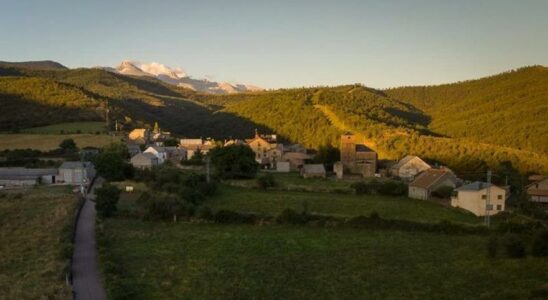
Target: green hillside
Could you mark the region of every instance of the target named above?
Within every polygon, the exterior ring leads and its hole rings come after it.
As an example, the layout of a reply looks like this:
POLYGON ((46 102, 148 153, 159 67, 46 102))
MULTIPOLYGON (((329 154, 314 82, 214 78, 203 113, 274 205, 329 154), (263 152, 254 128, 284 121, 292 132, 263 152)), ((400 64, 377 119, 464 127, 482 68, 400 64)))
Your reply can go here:
POLYGON ((328 143, 338 146, 338 136, 345 131, 352 131, 364 137, 368 146, 379 152, 380 158, 398 159, 409 153, 462 170, 484 171, 487 167, 494 168, 503 161, 509 161, 521 171, 548 172, 548 127, 544 120, 548 119, 548 70, 543 67, 532 67, 477 80, 433 87, 413 87, 379 91, 359 85, 290 89, 230 95, 205 95, 167 84, 152 78, 125 76, 99 69, 45 70, 0 66, 0 103, 4 107, 0 116, 0 130, 10 130, 77 121, 103 121, 108 105, 111 120, 117 120, 126 130, 159 122, 161 127, 178 135, 212 137, 220 139, 230 137, 243 138, 251 136, 256 128, 263 132, 276 132, 282 139, 315 148, 328 143))
POLYGON ((431 117, 432 121, 428 127, 434 132, 447 136, 469 138, 478 142, 503 145, 519 149, 525 149, 548 154, 548 128, 546 121, 548 117, 548 68, 540 66, 523 68, 513 71, 482 79, 436 86, 416 87, 406 87, 386 90, 385 93, 392 97, 413 105, 431 117))

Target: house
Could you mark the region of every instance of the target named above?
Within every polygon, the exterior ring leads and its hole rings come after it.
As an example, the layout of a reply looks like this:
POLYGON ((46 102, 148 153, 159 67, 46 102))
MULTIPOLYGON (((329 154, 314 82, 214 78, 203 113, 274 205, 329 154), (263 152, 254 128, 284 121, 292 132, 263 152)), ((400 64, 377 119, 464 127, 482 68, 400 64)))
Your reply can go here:
POLYGON ((143 152, 146 153, 150 153, 157 157, 158 159, 158 164, 163 164, 167 159, 167 157, 168 155, 166 150, 165 147, 155 146, 150 146, 143 152))
POLYGON ((212 149, 216 146, 215 141, 211 139, 194 138, 192 139, 181 139, 179 147, 185 151, 186 159, 190 159, 198 152, 205 155, 212 149))
POLYGON ((127 146, 128 152, 130 156, 131 157, 132 157, 140 153, 141 153, 141 149, 139 145, 135 144, 128 144, 127 146))
POLYGON ((396 176, 401 178, 405 180, 411 180, 419 173, 426 170, 432 167, 417 156, 408 155, 401 159, 395 164, 390 167, 389 171, 392 176, 396 176))
POLYGON ((306 162, 306 161, 311 159, 314 157, 313 156, 306 153, 306 150, 303 154, 303 152, 284 152, 281 157, 280 161, 287 162, 289 162, 291 171, 299 171, 306 162))
POLYGON ((361 142, 357 136, 350 133, 346 133, 341 136, 341 143, 340 147, 341 155, 341 161, 343 165, 343 173, 360 174, 364 177, 370 177, 375 176, 377 165, 377 153, 370 149, 362 142, 361 142))
POLYGON ((230 139, 225 141, 223 145, 224 147, 234 145, 244 145, 246 144, 245 141, 244 141, 240 139, 230 139))
POLYGON ((505 210, 505 201, 506 197, 505 195, 506 191, 502 188, 492 184, 477 181, 463 186, 457 189, 456 188, 457 195, 451 198, 451 206, 465 209, 473 213, 477 216, 485 216, 486 214, 493 215, 505 210), (489 198, 489 204, 487 201, 489 198))
POLYGON ((277 136, 272 134, 273 135, 260 135, 256 130, 254 138, 246 140, 247 145, 252 149, 255 154, 255 160, 262 166, 266 166, 273 167, 277 161, 279 161, 283 153, 283 145, 277 143, 277 136))
POLYGON ((542 180, 540 180, 532 183, 525 188, 527 192, 530 197, 530 201, 532 202, 536 202, 541 203, 545 205, 548 205, 548 178, 544 179, 538 178, 542 180))
POLYGON ((181 160, 186 158, 186 150, 182 148, 173 146, 168 146, 163 148, 165 149, 167 155, 167 159, 173 162, 180 162, 181 160))
POLYGON ((455 188, 458 182, 458 180, 454 174, 450 170, 446 169, 427 169, 415 177, 415 179, 409 184, 408 195, 409 198, 417 199, 426 200, 430 199, 432 192, 442 187, 450 187, 455 188))
POLYGON ((148 129, 140 128, 139 129, 135 129, 131 131, 128 135, 128 139, 130 142, 135 144, 144 145, 148 143, 150 139, 150 132, 148 129))
POLYGON ((7 186, 30 186, 38 184, 53 184, 57 182, 58 174, 58 170, 53 168, 43 169, 34 169, 19 167, 8 167, 6 168, 0 168, 0 186, 6 187, 7 186))
POLYGON ((132 157, 130 161, 134 168, 141 169, 149 169, 151 168, 159 165, 158 160, 158 159, 154 154, 150 153, 146 152, 148 153, 140 153, 132 157))
POLYGON ((278 172, 286 173, 290 172, 290 163, 286 161, 278 161, 280 162, 276 162, 275 170, 278 172))
POLYGON ((76 185, 89 184, 95 176, 95 168, 91 162, 73 161, 65 161, 59 168, 59 173, 58 182, 62 182, 66 184, 76 185))
POLYGON ((304 164, 301 170, 301 176, 304 178, 326 178, 326 172, 325 168, 323 164, 304 164))

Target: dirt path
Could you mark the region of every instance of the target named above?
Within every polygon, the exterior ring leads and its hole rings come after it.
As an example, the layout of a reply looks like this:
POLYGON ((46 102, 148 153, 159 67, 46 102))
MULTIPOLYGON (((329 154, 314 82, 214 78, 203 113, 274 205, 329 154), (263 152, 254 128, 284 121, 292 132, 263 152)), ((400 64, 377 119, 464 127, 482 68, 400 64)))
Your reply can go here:
POLYGON ((86 200, 79 217, 76 229, 72 266, 73 282, 73 288, 76 300, 88 299, 101 300, 106 299, 106 293, 101 281, 101 277, 98 266, 97 251, 95 236, 95 218, 96 214, 95 207, 95 202, 91 201, 95 197, 94 192, 95 188, 101 186, 103 179, 97 178, 86 200))

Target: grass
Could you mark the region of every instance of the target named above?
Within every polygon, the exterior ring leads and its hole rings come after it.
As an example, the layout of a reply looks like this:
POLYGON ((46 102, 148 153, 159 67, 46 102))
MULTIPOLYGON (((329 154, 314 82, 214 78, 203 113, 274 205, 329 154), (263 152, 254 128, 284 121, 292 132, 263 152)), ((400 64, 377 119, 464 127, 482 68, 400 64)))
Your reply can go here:
POLYGON ((37 134, 68 134, 87 133, 94 134, 97 132, 104 133, 106 129, 104 122, 73 122, 69 123, 63 123, 45 126, 29 128, 20 130, 22 133, 37 134))
POLYGON ((25 149, 29 148, 44 151, 52 150, 58 148, 59 144, 65 139, 73 139, 79 148, 88 147, 102 147, 114 142, 119 142, 120 138, 107 135, 83 134, 50 134, 46 135, 36 134, 0 134, 0 150, 11 149, 25 149))
POLYGON ((435 234, 306 227, 234 225, 146 222, 135 219, 115 218, 104 221, 101 243, 100 260, 106 275, 106 285, 110 298, 153 299, 387 299, 527 299, 531 291, 546 283, 548 276, 548 263, 546 259, 528 257, 520 260, 502 258, 486 259, 486 236, 455 236, 435 234))
POLYGON ((68 299, 72 296, 70 290, 65 284, 64 272, 67 262, 61 255, 62 241, 62 231, 71 217, 76 203, 75 198, 67 187, 40 187, 23 189, 0 191, 0 299, 68 299))
MULTIPOLYGON (((276 189, 287 190, 313 191, 320 192, 350 192, 354 191, 349 186, 355 181, 349 180, 337 180, 336 178, 332 177, 324 179, 319 178, 311 179, 305 179, 301 177, 299 173, 291 172, 293 173, 271 173, 274 177, 277 184, 276 189)), ((228 180, 227 184, 235 186, 250 188, 258 187, 256 180, 228 180)), ((259 174, 260 177, 263 174, 259 174)))
POLYGON ((301 211, 305 202, 309 212, 347 217, 362 215, 368 215, 375 210, 381 217, 389 219, 402 219, 425 222, 437 222, 443 220, 465 223, 481 223, 481 219, 457 209, 445 207, 440 204, 427 201, 410 199, 405 197, 393 197, 377 195, 362 195, 327 193, 280 191, 264 191, 256 189, 247 189, 234 187, 222 186, 217 195, 208 200, 207 205, 215 209, 228 209, 243 212, 255 212, 273 215, 277 215, 286 208, 290 208, 301 211))

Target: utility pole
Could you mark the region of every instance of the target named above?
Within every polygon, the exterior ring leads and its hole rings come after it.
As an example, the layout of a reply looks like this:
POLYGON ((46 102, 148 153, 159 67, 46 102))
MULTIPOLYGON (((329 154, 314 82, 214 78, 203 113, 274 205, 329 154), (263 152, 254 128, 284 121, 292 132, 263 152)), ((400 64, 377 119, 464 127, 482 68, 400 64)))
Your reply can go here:
POLYGON ((490 199, 491 177, 491 170, 488 170, 487 173, 487 183, 486 202, 486 209, 485 222, 488 228, 489 226, 490 228, 490 212, 491 208, 490 199))
POLYGON ((207 183, 210 183, 210 157, 208 156, 206 156, 206 179, 207 183))

